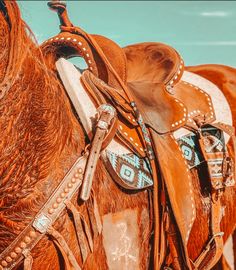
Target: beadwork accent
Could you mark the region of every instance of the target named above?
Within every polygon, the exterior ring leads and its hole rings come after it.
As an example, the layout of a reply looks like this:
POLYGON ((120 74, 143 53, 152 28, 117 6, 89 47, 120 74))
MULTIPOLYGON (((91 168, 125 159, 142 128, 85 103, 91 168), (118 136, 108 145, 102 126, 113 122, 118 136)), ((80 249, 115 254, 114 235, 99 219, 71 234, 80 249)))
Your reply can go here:
POLYGON ((115 173, 119 178, 121 182, 123 182, 126 187, 126 188, 135 189, 141 189, 146 188, 153 185, 152 175, 150 165, 147 159, 143 158, 139 158, 138 156, 133 153, 121 155, 117 155, 117 154, 110 151, 106 151, 107 158, 113 169, 113 173, 115 173))

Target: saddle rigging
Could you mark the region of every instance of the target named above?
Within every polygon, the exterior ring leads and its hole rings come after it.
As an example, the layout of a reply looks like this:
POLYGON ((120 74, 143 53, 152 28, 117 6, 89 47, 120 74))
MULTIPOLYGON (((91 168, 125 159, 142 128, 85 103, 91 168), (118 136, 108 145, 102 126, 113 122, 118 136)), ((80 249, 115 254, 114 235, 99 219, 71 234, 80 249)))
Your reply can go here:
MULTIPOLYGON (((76 69, 62 58, 57 63, 57 70, 91 142, 84 154, 74 165, 35 218, 8 248, 0 255, 2 262, 2 269, 11 269, 25 257, 26 268, 30 269, 30 252, 46 233, 51 235, 62 253, 67 265, 71 265, 76 269, 81 269, 63 238, 51 226, 66 207, 73 213, 74 219, 79 220, 78 215, 70 200, 81 185, 80 198, 87 201, 90 196, 93 176, 99 156, 103 159, 114 180, 123 188, 131 190, 143 189, 153 186, 154 228, 155 239, 154 256, 155 270, 170 267, 174 269, 211 269, 222 254, 223 244, 223 233, 220 229, 220 200, 224 188, 235 185, 235 162, 227 151, 226 143, 215 136, 216 132, 227 133, 235 145, 235 137, 233 128, 220 123, 214 123, 216 117, 210 95, 198 87, 182 80, 185 65, 179 54, 172 48, 166 45, 157 43, 146 43, 129 46, 123 49, 112 41, 104 37, 90 34, 72 24, 67 16, 66 5, 58 1, 50 1, 49 6, 59 14, 61 33, 42 44, 41 49, 45 55, 52 54, 56 60, 62 57, 67 58, 79 55, 88 63, 88 68, 77 81, 86 91, 86 98, 90 100, 94 107, 93 116, 97 113, 95 108, 100 108, 96 120, 90 123, 74 89, 78 86, 70 82, 64 68, 76 69), (187 247, 192 227, 196 217, 196 211, 190 169, 206 161, 211 185, 210 195, 212 200, 208 242, 199 256, 194 262, 190 260, 187 247), (184 149, 187 141, 191 145, 196 141, 200 148, 201 157, 197 165, 195 161, 191 164, 184 149), (184 127, 190 135, 175 140, 174 133, 184 127), (15 259, 8 262, 6 258, 19 246, 21 250, 16 255, 15 259), (29 253, 23 253, 24 247, 20 244, 30 235, 33 240, 25 245, 29 253), (121 155, 113 152, 113 145, 122 145, 124 151, 121 155), (168 246, 169 254, 163 249, 168 246), (214 131, 208 133, 209 128, 214 131)), ((92 240, 88 235, 90 249, 92 253, 92 240)), ((199 156, 193 148, 194 158, 199 156)), ((83 240, 79 239, 79 244, 83 247, 83 240)), ((96 214, 96 223, 101 224, 96 214)), ((85 252, 82 260, 86 260, 85 252)), ((82 227, 77 226, 77 232, 82 227)))

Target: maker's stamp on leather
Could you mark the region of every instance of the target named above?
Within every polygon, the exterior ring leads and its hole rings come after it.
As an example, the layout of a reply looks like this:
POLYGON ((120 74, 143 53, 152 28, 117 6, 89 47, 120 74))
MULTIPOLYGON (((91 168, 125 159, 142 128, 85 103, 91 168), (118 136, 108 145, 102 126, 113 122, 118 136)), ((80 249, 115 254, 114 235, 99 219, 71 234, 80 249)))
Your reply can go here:
POLYGON ((121 270, 119 269, 127 270, 134 269, 139 269, 139 236, 137 220, 137 211, 129 209, 120 212, 107 214, 108 215, 103 216, 103 243, 106 253, 108 266, 110 270, 121 270))

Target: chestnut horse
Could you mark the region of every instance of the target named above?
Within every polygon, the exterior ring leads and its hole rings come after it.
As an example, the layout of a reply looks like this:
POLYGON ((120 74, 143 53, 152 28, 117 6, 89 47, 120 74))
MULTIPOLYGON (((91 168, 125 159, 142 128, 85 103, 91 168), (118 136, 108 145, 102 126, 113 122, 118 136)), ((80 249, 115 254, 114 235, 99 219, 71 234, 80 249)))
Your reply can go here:
MULTIPOLYGON (((0 2, 0 85, 0 128, 1 132, 0 151, 0 253, 5 250, 33 219, 75 161, 83 152, 87 143, 84 131, 73 110, 66 94, 63 86, 57 76, 54 64, 50 58, 44 58, 40 49, 35 42, 32 34, 22 19, 17 4, 12 1, 0 2)), ((151 200, 151 192, 147 190, 136 192, 127 192, 118 187, 108 173, 101 159, 98 163, 93 186, 93 192, 97 196, 98 210, 102 220, 110 214, 112 218, 117 218, 121 215, 133 224, 138 236, 134 248, 138 250, 131 259, 136 261, 136 269, 152 269, 153 219, 151 200)), ((103 234, 93 235, 93 249, 83 264, 72 218, 64 211, 54 226, 65 239, 80 265, 85 269, 108 269, 106 254, 103 245, 103 234)), ((188 246, 190 258, 194 260, 199 254, 207 241, 209 232, 208 224, 210 207, 209 197, 202 193, 197 173, 194 182, 194 195, 197 211, 197 217, 193 227, 188 246)), ((236 126, 236 69, 224 66, 208 65, 189 68, 190 71, 195 72, 215 83, 224 93, 230 105, 233 116, 234 126, 236 126)), ((45 236, 32 251, 33 263, 32 269, 38 270, 55 269, 64 269, 64 263, 59 251, 49 237, 45 236)), ((236 209, 234 203, 236 196, 236 187, 227 189, 222 198, 224 209, 221 225, 225 241, 234 230, 236 218, 236 209)), ((85 221, 89 225, 88 203, 83 203, 74 198, 74 202, 85 221)), ((132 268, 132 263, 128 260, 125 269, 132 268)), ((21 269, 20 265, 15 269, 21 269)))

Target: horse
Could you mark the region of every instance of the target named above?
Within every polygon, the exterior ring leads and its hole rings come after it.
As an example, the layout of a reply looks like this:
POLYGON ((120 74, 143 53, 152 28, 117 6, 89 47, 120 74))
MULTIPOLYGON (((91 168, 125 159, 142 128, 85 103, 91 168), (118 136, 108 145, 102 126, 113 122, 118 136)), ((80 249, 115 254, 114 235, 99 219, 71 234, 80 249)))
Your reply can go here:
MULTIPOLYGON (((35 218, 42 207, 78 158, 83 155, 89 142, 82 125, 69 100, 55 67, 55 56, 54 52, 45 55, 42 48, 38 46, 28 26, 22 19, 16 2, 10 1, 0 2, 0 44, 1 48, 0 95, 0 122, 1 132, 0 155, 0 254, 5 251, 35 218)), ((104 161, 99 159, 96 168, 90 198, 85 202, 78 199, 78 190, 71 201, 76 208, 71 207, 65 208, 53 226, 57 233, 45 234, 30 252, 25 249, 31 238, 35 237, 35 231, 15 248, 7 257, 1 257, 0 269, 22 269, 24 263, 25 269, 63 269, 70 265, 68 269, 79 269, 77 265, 82 265, 84 269, 158 269, 153 261, 154 245, 153 223, 155 219, 153 212, 153 195, 151 189, 138 190, 126 190, 117 185, 108 171, 104 161), (112 240, 118 242, 119 249, 111 256, 108 251, 112 246, 112 240), (17 265, 12 264, 19 252, 24 258, 17 265), (76 261, 73 266, 65 259, 72 254, 76 261), (80 226, 76 228, 74 212, 78 214, 80 226), (107 243, 105 232, 109 235, 107 243)), ((193 172, 194 199, 196 206, 196 217, 187 245, 189 257, 193 261, 198 257, 207 241, 209 234, 209 227, 210 201, 209 194, 201 187, 209 185, 200 181, 197 171, 193 172)), ((233 117, 233 126, 236 126, 235 95, 234 91, 236 70, 230 67, 213 65, 196 66, 187 68, 187 70, 200 75, 217 85, 224 94, 229 104, 233 117)), ((223 242, 234 232, 236 211, 234 206, 235 186, 225 189, 221 199, 224 210, 221 221, 221 229, 224 233, 223 242)), ((229 152, 233 151, 232 145, 229 145, 229 152)), ((221 267, 221 261, 214 268, 221 267)))

